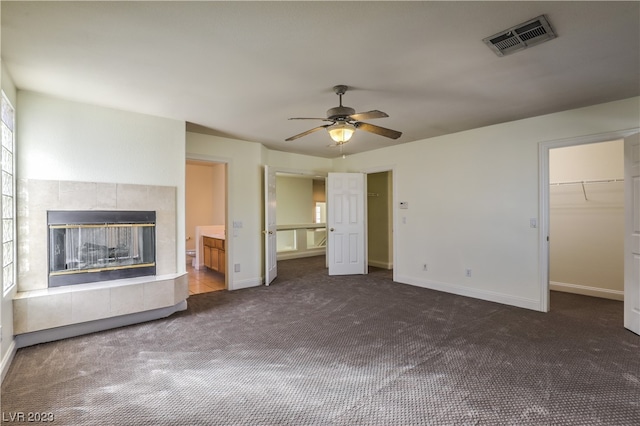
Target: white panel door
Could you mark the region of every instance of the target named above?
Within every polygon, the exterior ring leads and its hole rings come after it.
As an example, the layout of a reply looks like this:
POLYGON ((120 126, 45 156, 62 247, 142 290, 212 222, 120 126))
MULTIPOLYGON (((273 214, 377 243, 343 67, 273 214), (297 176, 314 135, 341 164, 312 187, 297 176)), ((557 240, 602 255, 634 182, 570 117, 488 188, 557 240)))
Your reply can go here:
POLYGON ((624 139, 625 171, 625 245, 624 274, 624 327, 637 334, 640 334, 640 137, 638 133, 624 139))
POLYGON ((265 237, 265 284, 268 285, 277 277, 277 256, 276 211, 276 174, 274 170, 270 170, 268 166, 265 166, 265 172, 264 179, 265 185, 264 189, 265 213, 265 228, 263 232, 265 237))
POLYGON ((361 173, 329 173, 327 189, 328 196, 327 203, 328 249, 327 253, 328 257, 329 275, 339 275, 366 274, 367 270, 366 240, 365 175, 361 173))

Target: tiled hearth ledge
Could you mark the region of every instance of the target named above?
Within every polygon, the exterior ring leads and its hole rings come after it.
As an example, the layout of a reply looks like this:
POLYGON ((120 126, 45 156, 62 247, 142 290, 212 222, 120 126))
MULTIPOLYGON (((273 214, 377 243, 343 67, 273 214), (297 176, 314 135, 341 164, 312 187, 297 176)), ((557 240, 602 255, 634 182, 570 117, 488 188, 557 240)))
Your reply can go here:
POLYGON ((20 347, 165 317, 177 311, 186 309, 186 300, 188 296, 188 278, 186 273, 178 273, 176 251, 177 229, 176 187, 166 186, 50 180, 18 179, 18 227, 20 237, 18 247, 18 290, 13 302, 15 344, 20 347), (156 212, 156 276, 143 277, 51 288, 47 286, 48 267, 46 214, 48 210, 140 210, 156 212))
POLYGON ((186 300, 188 296, 188 276, 184 274, 179 276, 162 276, 142 277, 21 292, 17 293, 13 301, 14 317, 14 331, 18 348, 88 333, 165 317, 177 311, 186 309, 186 300))

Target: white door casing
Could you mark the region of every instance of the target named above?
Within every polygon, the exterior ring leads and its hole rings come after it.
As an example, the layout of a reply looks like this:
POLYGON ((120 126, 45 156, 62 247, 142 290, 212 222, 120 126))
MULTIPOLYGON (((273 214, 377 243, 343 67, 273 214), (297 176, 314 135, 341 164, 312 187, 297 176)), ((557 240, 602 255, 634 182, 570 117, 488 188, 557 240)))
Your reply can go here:
POLYGON ((277 245, 276 206, 276 171, 265 165, 265 169, 264 180, 265 184, 264 191, 264 198, 265 204, 264 208, 265 214, 265 224, 263 233, 265 238, 265 285, 269 285, 277 276, 277 245))
POLYGON ((635 134, 624 138, 625 208, 625 238, 624 271, 624 327, 635 333, 640 335, 640 134, 635 134))
POLYGON ((365 175, 361 173, 329 173, 327 186, 328 200, 327 204, 328 248, 327 252, 329 271, 329 275, 344 275, 367 274, 366 231, 366 192, 365 175))

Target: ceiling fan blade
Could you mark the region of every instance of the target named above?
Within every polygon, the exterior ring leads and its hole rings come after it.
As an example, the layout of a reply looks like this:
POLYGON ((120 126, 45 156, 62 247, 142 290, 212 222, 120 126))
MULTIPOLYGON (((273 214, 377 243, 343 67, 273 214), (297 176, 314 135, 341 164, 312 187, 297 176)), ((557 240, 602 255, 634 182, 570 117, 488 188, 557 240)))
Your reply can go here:
POLYGON ((360 129, 365 131, 383 136, 394 139, 398 139, 402 134, 401 132, 386 128, 362 122, 353 123, 357 129, 360 129))
POLYGON ((299 138, 307 135, 314 132, 325 128, 331 126, 329 125, 322 125, 324 126, 319 126, 296 135, 285 139, 285 141, 292 141, 299 138))
POLYGON ((369 120, 371 119, 382 118, 388 117, 389 116, 385 113, 381 111, 377 110, 373 110, 371 111, 358 113, 350 115, 350 118, 356 121, 369 120))
POLYGON ((334 121, 327 118, 311 117, 297 117, 293 118, 289 118, 289 120, 315 120, 330 121, 334 121))

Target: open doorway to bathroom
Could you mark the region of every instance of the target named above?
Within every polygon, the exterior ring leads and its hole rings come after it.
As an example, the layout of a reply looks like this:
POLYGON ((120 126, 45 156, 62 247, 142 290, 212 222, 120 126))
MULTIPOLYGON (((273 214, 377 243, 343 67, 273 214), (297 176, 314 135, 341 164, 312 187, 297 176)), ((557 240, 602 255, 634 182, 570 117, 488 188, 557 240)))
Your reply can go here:
POLYGON ((185 190, 185 199, 186 267, 189 278, 189 294, 191 295, 226 289, 226 234, 227 164, 215 162, 198 160, 187 160, 186 165, 185 190))

